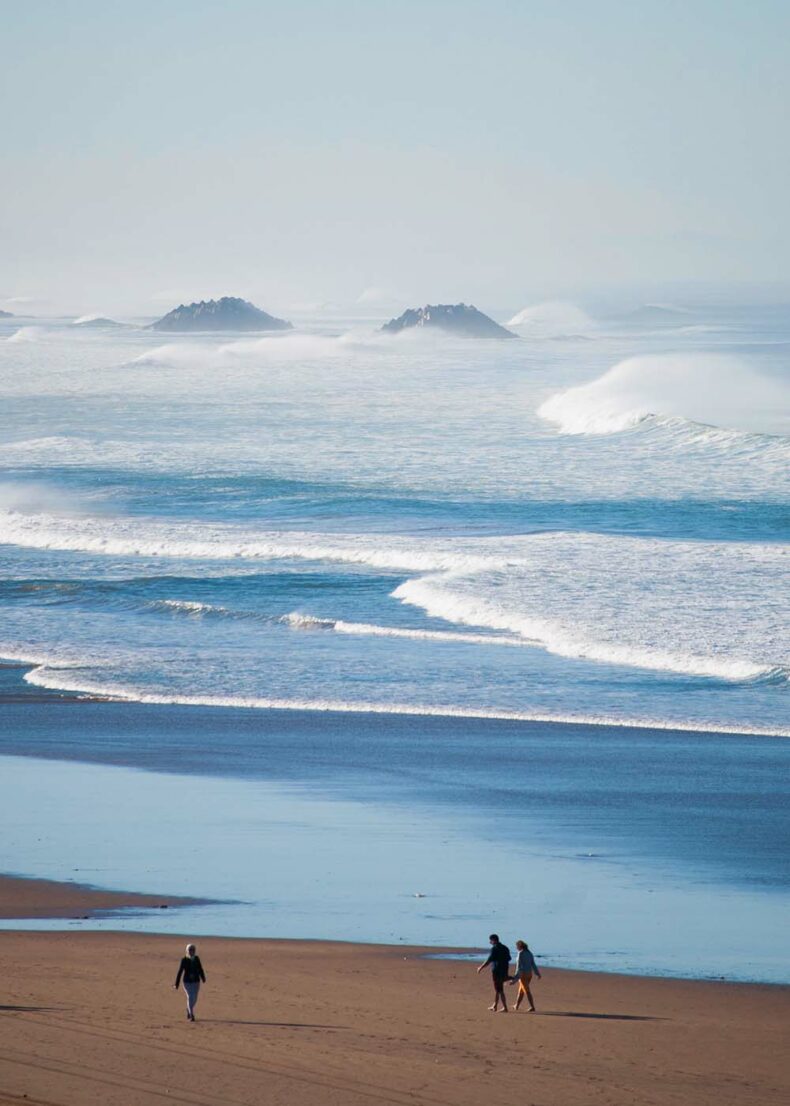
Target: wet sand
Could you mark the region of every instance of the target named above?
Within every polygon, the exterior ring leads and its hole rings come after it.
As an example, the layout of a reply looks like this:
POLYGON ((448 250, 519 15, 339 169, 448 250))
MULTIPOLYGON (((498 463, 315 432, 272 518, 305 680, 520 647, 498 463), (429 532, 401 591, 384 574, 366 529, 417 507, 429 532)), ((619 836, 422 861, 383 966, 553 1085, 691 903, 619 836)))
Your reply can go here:
POLYGON ((199 900, 95 889, 85 884, 34 879, 25 879, 0 874, 0 917, 10 919, 55 918, 84 918, 96 915, 133 910, 167 909, 196 904, 199 900))
MULTIPOLYGON (((747 1104, 776 1105, 790 1097, 790 1069, 785 1048, 790 988, 668 980, 553 970, 549 964, 534 989, 539 1013, 489 1014, 490 981, 468 963, 422 959, 421 949, 336 943, 202 938, 197 942, 209 980, 198 1000, 196 1024, 186 1022, 183 996, 171 987, 186 937, 77 932, 1 932, 0 937, 0 1102, 47 1106, 147 1106, 166 1101, 212 1106, 410 1104, 433 1106, 528 1103, 538 1106, 747 1104)), ((103 893, 86 891, 79 910, 87 914, 103 893)))

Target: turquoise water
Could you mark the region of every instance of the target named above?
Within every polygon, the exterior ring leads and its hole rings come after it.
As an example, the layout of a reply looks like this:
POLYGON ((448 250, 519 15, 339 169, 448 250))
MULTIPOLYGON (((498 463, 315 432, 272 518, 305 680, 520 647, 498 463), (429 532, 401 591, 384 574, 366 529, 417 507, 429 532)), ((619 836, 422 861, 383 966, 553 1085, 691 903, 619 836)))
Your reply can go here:
MULTIPOLYGON (((543 783, 547 796, 563 796, 561 824, 553 802, 528 806, 530 827, 558 827, 557 848, 584 851, 605 821, 575 767, 602 757, 615 784, 606 802, 619 855, 633 843, 653 889, 686 886, 660 918, 720 909, 718 894, 786 896, 788 876, 771 852, 785 825, 760 773, 736 801, 723 768, 749 778, 769 747, 781 779, 788 722, 787 545, 790 410, 787 383, 790 324, 785 308, 685 304, 646 313, 611 304, 588 312, 558 308, 528 316, 515 343, 382 337, 371 322, 327 318, 277 338, 163 340, 142 329, 76 331, 64 320, 1 321, 0 333, 0 656, 27 662, 27 689, 116 696, 137 705, 141 722, 131 737, 118 709, 104 717, 101 739, 81 722, 63 743, 42 744, 37 711, 105 710, 30 702, 1 708, 13 725, 5 751, 144 767, 169 772, 167 718, 223 716, 222 732, 276 724, 287 732, 288 765, 239 740, 225 766, 217 762, 203 721, 196 725, 191 755, 205 772, 290 786, 330 787, 332 801, 371 804, 368 783, 380 770, 409 781, 399 749, 430 774, 393 794, 398 820, 419 809, 462 826, 465 851, 489 839, 510 850, 543 748, 556 757, 543 783), (642 779, 673 774, 678 741, 692 741, 694 770, 672 800, 645 819, 642 779), (494 740, 506 812, 479 817, 478 771, 494 740), (335 796, 337 774, 355 768, 359 790, 335 796), (331 733, 331 753, 298 755, 331 733), (466 757, 450 755, 455 733, 471 743, 466 757), (699 805, 694 834, 677 829, 699 805), (572 733, 573 755, 557 757, 572 733)), ((475 943, 470 927, 426 925, 425 940, 475 943)), ((632 937, 625 965, 652 969, 652 939, 632 937)), ((585 957, 569 931, 559 955, 585 957)), ((768 934, 759 949, 778 969, 768 934)), ((48 875, 68 867, 52 853, 48 875)), ((705 968, 715 975, 715 943, 705 968)))

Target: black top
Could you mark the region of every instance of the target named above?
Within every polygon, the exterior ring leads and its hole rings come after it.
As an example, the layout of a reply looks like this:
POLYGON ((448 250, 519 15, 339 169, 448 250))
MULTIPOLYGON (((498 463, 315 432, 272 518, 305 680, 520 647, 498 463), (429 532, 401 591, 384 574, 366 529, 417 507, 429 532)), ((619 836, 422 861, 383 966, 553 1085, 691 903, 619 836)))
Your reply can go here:
POLYGON ((509 948, 500 942, 492 946, 489 956, 486 963, 491 965, 492 974, 496 975, 507 976, 511 959, 511 954, 509 948))
POLYGON ((200 959, 197 955, 193 957, 186 956, 181 959, 175 985, 177 988, 180 984, 182 975, 185 983, 194 983, 201 980, 205 983, 206 979, 200 959))

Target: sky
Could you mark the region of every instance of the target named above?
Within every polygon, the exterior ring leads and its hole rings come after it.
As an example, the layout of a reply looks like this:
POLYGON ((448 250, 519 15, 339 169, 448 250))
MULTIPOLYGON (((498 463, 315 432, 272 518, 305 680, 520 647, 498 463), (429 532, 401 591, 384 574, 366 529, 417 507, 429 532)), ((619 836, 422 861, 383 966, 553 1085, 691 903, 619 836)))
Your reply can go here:
POLYGON ((282 314, 332 304, 374 311, 438 301, 517 309, 533 300, 618 287, 709 284, 790 289, 790 146, 786 137, 790 110, 790 7, 785 0, 397 0, 228 0, 222 3, 203 0, 0 0, 2 129, 0 188, 0 306, 13 311, 159 315, 179 302, 235 293, 282 314))

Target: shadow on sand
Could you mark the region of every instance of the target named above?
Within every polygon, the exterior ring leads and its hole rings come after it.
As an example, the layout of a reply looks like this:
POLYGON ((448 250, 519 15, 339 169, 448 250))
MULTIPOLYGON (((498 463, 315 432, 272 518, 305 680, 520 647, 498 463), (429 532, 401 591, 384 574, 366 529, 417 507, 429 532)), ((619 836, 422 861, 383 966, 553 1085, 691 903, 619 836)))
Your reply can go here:
POLYGON ((535 1013, 540 1016, 609 1020, 638 1021, 667 1020, 663 1018, 652 1016, 620 1014, 602 1013, 594 1013, 570 1011, 536 1011, 535 1013))
POLYGON ((58 1012, 64 1008, 58 1007, 35 1006, 21 1005, 0 1005, 0 1013, 9 1012, 26 1012, 49 1013, 58 1012))

